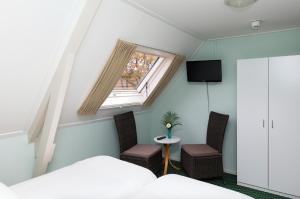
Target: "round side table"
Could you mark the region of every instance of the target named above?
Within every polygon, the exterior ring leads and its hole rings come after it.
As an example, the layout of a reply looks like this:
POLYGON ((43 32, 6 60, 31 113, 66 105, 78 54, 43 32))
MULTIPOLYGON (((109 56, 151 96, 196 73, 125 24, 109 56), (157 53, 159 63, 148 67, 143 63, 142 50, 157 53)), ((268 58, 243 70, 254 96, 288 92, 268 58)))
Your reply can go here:
POLYGON ((180 169, 173 165, 170 159, 170 145, 179 143, 181 139, 179 137, 173 136, 171 137, 173 138, 167 138, 167 137, 163 139, 159 140, 156 138, 162 137, 165 135, 161 135, 154 138, 154 140, 156 143, 163 144, 165 149, 165 153, 164 166, 164 170, 163 175, 165 175, 167 174, 168 166, 169 162, 170 164, 174 169, 178 170, 180 169))

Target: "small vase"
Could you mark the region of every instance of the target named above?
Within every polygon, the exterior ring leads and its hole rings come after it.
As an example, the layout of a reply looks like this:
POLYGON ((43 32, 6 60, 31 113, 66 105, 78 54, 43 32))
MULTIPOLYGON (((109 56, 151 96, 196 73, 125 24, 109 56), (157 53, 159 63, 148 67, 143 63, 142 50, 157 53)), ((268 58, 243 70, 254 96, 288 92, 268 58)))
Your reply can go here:
POLYGON ((168 139, 172 138, 172 133, 171 128, 166 129, 168 130, 167 133, 167 137, 168 139))

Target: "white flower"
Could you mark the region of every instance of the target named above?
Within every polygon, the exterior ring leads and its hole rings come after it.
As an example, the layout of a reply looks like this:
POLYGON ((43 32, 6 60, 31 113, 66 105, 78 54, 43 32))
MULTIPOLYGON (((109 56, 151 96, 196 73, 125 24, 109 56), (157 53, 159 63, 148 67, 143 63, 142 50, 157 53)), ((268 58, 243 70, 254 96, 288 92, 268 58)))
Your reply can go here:
POLYGON ((168 129, 172 127, 173 126, 169 123, 167 123, 166 125, 166 129, 167 127, 168 129))

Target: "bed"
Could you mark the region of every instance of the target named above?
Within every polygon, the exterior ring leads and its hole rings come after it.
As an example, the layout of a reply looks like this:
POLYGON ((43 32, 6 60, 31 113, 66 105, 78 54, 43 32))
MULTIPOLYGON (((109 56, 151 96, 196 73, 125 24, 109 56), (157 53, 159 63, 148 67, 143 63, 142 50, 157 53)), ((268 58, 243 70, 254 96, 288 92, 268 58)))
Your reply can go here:
POLYGON ((253 199, 253 198, 237 192, 217 186, 211 184, 196 180, 186 177, 173 174, 169 174, 159 178, 141 189, 133 199, 253 199))
POLYGON ((99 156, 78 162, 72 165, 39 177, 11 186, 10 189, 19 199, 105 199, 163 199, 180 199, 184 198, 189 199, 198 199, 202 198, 209 199, 251 199, 249 197, 239 193, 216 186, 189 178, 177 175, 168 175, 158 178, 149 170, 145 168, 123 161, 107 156, 99 156))
POLYGON ((101 199, 99 198, 108 199, 112 199, 131 198, 139 190, 146 185, 156 180, 156 176, 149 170, 139 166, 123 161, 107 156, 97 156, 99 157, 90 158, 76 163, 72 165, 47 174, 18 184, 10 187, 15 194, 21 199, 101 199))

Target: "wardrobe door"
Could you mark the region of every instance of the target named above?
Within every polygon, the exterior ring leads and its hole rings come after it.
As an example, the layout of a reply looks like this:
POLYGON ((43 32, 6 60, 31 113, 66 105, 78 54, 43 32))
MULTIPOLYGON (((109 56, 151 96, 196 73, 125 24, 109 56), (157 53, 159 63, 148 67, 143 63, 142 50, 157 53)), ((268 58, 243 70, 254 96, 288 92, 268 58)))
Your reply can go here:
POLYGON ((237 64, 237 166, 238 182, 256 186, 264 188, 268 188, 268 58, 239 60, 237 64))
POLYGON ((280 57, 270 58, 269 69, 269 98, 270 96, 269 107, 270 112, 269 133, 269 173, 270 189, 281 192, 293 195, 300 196, 300 113, 300 56, 288 56, 284 57, 280 57))

